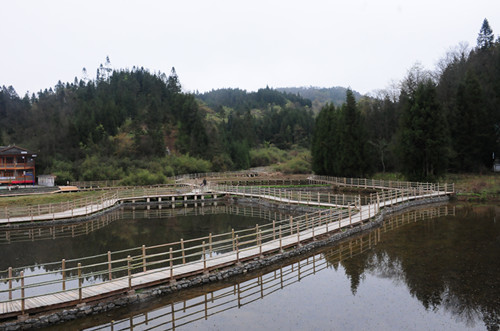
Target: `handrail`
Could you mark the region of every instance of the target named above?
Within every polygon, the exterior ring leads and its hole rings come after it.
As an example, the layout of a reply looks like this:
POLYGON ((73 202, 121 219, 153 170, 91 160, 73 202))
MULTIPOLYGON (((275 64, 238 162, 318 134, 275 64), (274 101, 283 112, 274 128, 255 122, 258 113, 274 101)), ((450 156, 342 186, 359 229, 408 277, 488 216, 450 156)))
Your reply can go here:
MULTIPOLYGON (((347 205, 280 220, 250 229, 238 230, 212 236, 211 234, 204 237, 149 247, 142 246, 114 252, 110 252, 66 261, 48 263, 44 265, 53 267, 55 270, 24 275, 23 268, 13 268, 0 272, 0 297, 7 294, 9 298, 0 300, 0 302, 10 302, 21 299, 23 303, 27 299, 49 294, 61 293, 78 289, 80 301, 82 297, 82 289, 98 282, 106 282, 119 277, 128 277, 130 285, 139 272, 160 272, 170 268, 170 279, 174 278, 172 266, 195 264, 206 260, 209 254, 211 261, 219 261, 225 253, 232 252, 238 257, 243 252, 258 247, 267 242, 279 242, 279 248, 283 248, 281 244, 283 238, 297 238, 296 245, 307 235, 314 239, 316 228, 323 225, 330 226, 336 224, 341 228, 341 220, 348 220, 350 225, 363 219, 363 211, 359 196, 350 199, 347 205), (46 280, 47 275, 61 275, 58 280, 46 280), (55 284, 60 284, 62 291, 51 288, 55 284), (84 280, 88 283, 91 278, 95 283, 83 286, 84 280), (153 264, 156 268, 148 270, 153 264)), ((365 218, 370 218, 375 216, 382 208, 413 199, 438 196, 447 192, 438 190, 447 186, 436 184, 414 187, 408 184, 394 189, 389 189, 369 196, 368 217, 365 210, 365 218)), ((295 196, 291 191, 268 188, 248 188, 221 186, 230 194, 240 193, 254 195, 264 194, 283 200, 295 196)), ((322 195, 318 193, 317 201, 322 201, 322 195)), ((368 186, 366 181, 357 184, 368 186)), ((112 196, 117 197, 118 193, 113 191, 112 196)), ((141 193, 147 192, 144 188, 141 193)))

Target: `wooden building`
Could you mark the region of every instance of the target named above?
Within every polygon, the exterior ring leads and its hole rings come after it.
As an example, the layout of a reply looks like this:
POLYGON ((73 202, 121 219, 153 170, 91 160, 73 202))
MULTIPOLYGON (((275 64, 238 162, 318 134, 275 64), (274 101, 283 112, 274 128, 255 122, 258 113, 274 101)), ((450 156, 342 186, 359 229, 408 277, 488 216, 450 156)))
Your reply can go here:
POLYGON ((14 145, 10 146, 0 146, 0 185, 8 185, 31 184, 35 184, 35 159, 37 155, 32 152, 17 146, 14 145))

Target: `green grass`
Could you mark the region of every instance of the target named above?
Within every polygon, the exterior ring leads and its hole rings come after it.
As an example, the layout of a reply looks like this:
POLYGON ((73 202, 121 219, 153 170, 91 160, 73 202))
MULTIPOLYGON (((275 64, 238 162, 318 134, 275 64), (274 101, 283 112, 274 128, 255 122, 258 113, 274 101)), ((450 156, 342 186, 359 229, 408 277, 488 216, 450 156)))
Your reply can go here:
POLYGON ((101 191, 86 191, 84 192, 60 193, 51 194, 35 195, 30 195, 11 197, 0 197, 0 208, 9 207, 25 206, 29 206, 43 204, 57 203, 71 201, 87 197, 98 196, 102 195, 104 193, 101 191))

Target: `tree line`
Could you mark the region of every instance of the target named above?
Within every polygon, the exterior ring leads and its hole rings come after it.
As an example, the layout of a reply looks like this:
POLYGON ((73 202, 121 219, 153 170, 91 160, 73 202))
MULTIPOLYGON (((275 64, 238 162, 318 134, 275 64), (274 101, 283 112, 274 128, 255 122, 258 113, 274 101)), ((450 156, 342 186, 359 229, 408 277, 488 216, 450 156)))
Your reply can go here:
POLYGON ((479 32, 476 48, 470 49, 461 45, 447 54, 440 62, 436 72, 426 71, 418 64, 411 68, 397 89, 380 91, 376 97, 363 97, 357 103, 349 89, 346 94, 346 102, 341 106, 329 104, 323 107, 317 117, 311 150, 313 159, 312 167, 315 173, 339 176, 364 176, 373 172, 400 171, 408 180, 436 180, 447 172, 479 172, 490 171, 496 155, 500 154, 500 38, 495 41, 493 32, 486 18, 479 32))
POLYGON ((183 92, 179 79, 173 67, 169 75, 162 73, 152 73, 147 69, 135 67, 130 70, 113 70, 108 57, 98 69, 95 79, 76 79, 71 83, 58 83, 54 88, 46 89, 30 96, 19 97, 12 86, 0 87, 0 145, 16 144, 37 152, 37 173, 56 173, 61 180, 85 180, 118 179, 139 174, 146 176, 156 173, 163 174, 149 179, 163 181, 165 177, 184 172, 198 172, 216 170, 236 170, 250 167, 250 149, 262 146, 274 146, 284 149, 295 147, 309 148, 314 122, 309 100, 268 88, 249 93, 241 90, 220 90, 198 95, 183 92))

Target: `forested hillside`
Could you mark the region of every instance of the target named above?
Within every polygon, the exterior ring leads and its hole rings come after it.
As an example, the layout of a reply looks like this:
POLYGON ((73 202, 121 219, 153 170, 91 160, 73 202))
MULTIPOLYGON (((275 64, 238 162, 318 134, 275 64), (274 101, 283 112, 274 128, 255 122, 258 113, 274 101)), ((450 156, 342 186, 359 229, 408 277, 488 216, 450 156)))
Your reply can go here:
POLYGON ((316 120, 316 126, 312 149, 313 169, 317 173, 341 176, 348 175, 362 176, 375 171, 399 171, 411 180, 435 180, 447 172, 482 172, 491 171, 494 155, 500 156, 500 38, 496 40, 486 18, 479 32, 476 48, 470 49, 461 46, 446 54, 435 72, 428 71, 417 65, 410 69, 406 77, 402 80, 398 91, 384 91, 376 98, 363 98, 356 103, 351 92, 347 91, 347 104, 340 107, 330 104, 322 108, 316 120))
POLYGON ((168 176, 180 173, 200 171, 244 169, 250 167, 250 149, 262 146, 276 146, 282 149, 297 147, 309 148, 314 122, 309 101, 295 95, 283 93, 267 88, 251 93, 239 90, 218 90, 198 96, 182 92, 179 79, 174 68, 168 76, 161 73, 152 73, 142 67, 129 70, 111 70, 108 58, 106 63, 100 67, 94 80, 76 80, 72 83, 59 83, 52 89, 41 91, 36 95, 19 97, 12 86, 0 88, 0 145, 16 144, 34 151, 39 155, 37 162, 38 173, 55 173, 61 180, 76 180, 125 179, 130 183, 161 182, 168 176))
MULTIPOLYGON (((312 101, 312 106, 313 110, 317 113, 324 106, 328 103, 330 103, 336 106, 341 106, 346 100, 346 96, 347 88, 338 86, 336 87, 327 88, 315 87, 293 87, 277 88, 276 90, 283 92, 288 93, 295 95, 299 95, 302 97, 312 101)), ((356 100, 358 100, 363 96, 358 92, 352 91, 353 95, 356 100)))
POLYGON ((0 145, 16 144, 38 153, 36 172, 57 174, 59 182, 82 180, 122 179, 125 184, 163 183, 168 176, 180 173, 233 170, 287 161, 292 163, 287 171, 307 172, 313 169, 316 173, 343 176, 364 176, 374 172, 397 171, 410 180, 436 180, 446 172, 490 172, 494 155, 500 156, 500 39, 496 40, 486 19, 479 33, 477 44, 473 49, 460 47, 446 54, 435 72, 428 71, 417 65, 410 69, 397 90, 383 91, 376 97, 363 97, 349 89, 284 89, 280 91, 267 87, 254 92, 237 89, 220 89, 196 95, 182 92, 179 78, 173 68, 170 74, 153 73, 143 68, 112 70, 109 60, 98 68, 96 78, 62 83, 33 95, 20 97, 12 86, 0 87, 0 145), (316 106, 321 109, 315 117, 313 110, 316 106), (339 92, 343 94, 341 104, 339 92))

